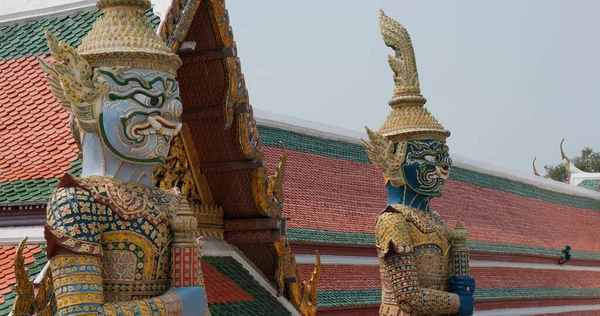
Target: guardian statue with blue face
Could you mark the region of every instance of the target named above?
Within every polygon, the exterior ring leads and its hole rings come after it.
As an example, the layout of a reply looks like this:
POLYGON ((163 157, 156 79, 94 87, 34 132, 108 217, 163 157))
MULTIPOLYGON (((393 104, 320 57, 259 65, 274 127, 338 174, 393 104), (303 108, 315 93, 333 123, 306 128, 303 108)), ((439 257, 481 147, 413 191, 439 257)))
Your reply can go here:
POLYGON ((47 72, 50 89, 64 108, 71 113, 71 129, 82 153, 83 168, 80 178, 66 173, 49 200, 45 233, 57 315, 206 315, 207 304, 200 264, 200 250, 195 238, 196 219, 192 216, 186 201, 177 190, 166 191, 152 186, 152 174, 168 155, 170 143, 181 128, 182 105, 175 76, 181 62, 177 55, 172 53, 154 30, 144 14, 150 7, 150 0, 100 0, 96 3, 102 13, 87 36, 76 50, 47 32, 46 34, 54 61, 40 60, 41 67, 47 72))
POLYGON ((382 287, 382 302, 379 315, 471 315, 473 311, 473 293, 476 281, 468 275, 468 254, 465 241, 467 232, 462 229, 451 230, 437 213, 430 210, 430 200, 441 195, 452 164, 446 140, 450 134, 424 107, 426 100, 421 94, 414 52, 410 36, 403 26, 381 12, 380 19, 381 29, 385 44, 395 50, 395 56, 389 56, 389 63, 394 73, 395 88, 393 97, 389 104, 392 110, 377 133, 367 129, 369 141, 362 141, 372 163, 383 172, 388 192, 388 206, 377 218, 375 227, 376 243, 379 258, 382 287))

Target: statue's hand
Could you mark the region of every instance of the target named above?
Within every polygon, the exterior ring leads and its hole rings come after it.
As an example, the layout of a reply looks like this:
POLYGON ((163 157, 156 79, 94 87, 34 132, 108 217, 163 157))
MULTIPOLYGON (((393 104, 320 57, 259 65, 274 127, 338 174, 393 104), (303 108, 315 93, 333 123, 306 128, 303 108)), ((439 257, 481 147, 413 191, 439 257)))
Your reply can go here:
POLYGON ((183 305, 183 312, 182 316, 204 316, 208 307, 204 287, 196 286, 192 286, 188 287, 172 288, 169 289, 177 293, 181 300, 183 305))
POLYGON ((459 295, 460 303, 460 307, 457 315, 462 316, 467 316, 473 314, 474 306, 474 302, 473 293, 475 289, 475 278, 466 276, 464 277, 455 276, 450 279, 451 292, 459 295))
POLYGON ((473 291, 474 293, 476 283, 474 278, 469 276, 455 276, 450 279, 451 292, 456 294, 469 296, 473 296, 473 291))

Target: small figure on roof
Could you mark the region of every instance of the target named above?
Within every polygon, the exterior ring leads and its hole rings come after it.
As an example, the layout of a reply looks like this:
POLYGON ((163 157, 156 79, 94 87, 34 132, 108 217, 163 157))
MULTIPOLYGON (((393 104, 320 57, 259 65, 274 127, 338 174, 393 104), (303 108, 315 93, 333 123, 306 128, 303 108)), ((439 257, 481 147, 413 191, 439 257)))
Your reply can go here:
POLYGON ((441 195, 452 164, 446 140, 450 134, 424 107, 426 100, 421 94, 414 52, 410 37, 405 28, 382 11, 380 17, 381 30, 386 45, 395 50, 395 56, 389 56, 389 63, 394 73, 395 88, 393 97, 389 104, 392 110, 377 133, 366 128, 370 141, 363 141, 371 161, 379 169, 383 171, 388 192, 388 207, 377 217, 375 232, 382 284, 382 301, 379 315, 431 315, 448 314, 469 315, 473 314, 475 281, 469 274, 468 251, 466 245, 466 231, 459 222, 455 231, 450 229, 437 213, 430 211, 431 199, 441 195))
POLYGON ((152 173, 167 157, 172 139, 183 126, 179 119, 182 113, 178 84, 175 77, 181 61, 155 32, 144 14, 150 7, 149 0, 98 0, 97 5, 103 12, 77 50, 72 48, 47 31, 46 35, 54 62, 40 59, 40 65, 49 75, 47 79, 51 90, 63 107, 71 113, 71 128, 84 157, 81 178, 66 173, 49 200, 45 233, 50 268, 57 315, 204 315, 208 313, 206 297, 200 263, 200 250, 195 237, 196 221, 187 202, 176 189, 167 192, 152 185, 152 173))

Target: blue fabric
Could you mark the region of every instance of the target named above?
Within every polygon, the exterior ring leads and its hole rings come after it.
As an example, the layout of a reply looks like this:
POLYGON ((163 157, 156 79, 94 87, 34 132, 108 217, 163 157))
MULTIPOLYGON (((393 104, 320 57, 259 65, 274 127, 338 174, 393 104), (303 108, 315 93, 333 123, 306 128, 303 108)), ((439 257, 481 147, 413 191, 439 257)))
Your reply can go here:
POLYGON ((189 287, 173 288, 170 289, 176 292, 180 298, 183 304, 183 316, 204 316, 206 312, 207 308, 207 301, 204 287, 193 286, 189 287))

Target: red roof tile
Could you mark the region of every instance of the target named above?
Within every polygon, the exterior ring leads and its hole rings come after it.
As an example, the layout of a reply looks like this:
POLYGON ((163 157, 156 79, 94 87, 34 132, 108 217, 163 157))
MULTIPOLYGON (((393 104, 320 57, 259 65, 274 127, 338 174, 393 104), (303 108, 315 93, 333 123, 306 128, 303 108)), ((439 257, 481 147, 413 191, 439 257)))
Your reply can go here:
POLYGON ((47 86, 44 74, 38 64, 35 56, 13 60, 0 60, 0 102, 3 106, 3 118, 0 122, 0 137, 3 141, 2 151, 0 155, 10 165, 0 164, 0 182, 44 178, 58 178, 71 167, 70 163, 76 159, 75 155, 77 148, 68 127, 68 114, 52 96, 47 86), (40 157, 55 157, 55 159, 40 159, 40 157), (41 160, 45 163, 34 163, 41 160), (39 144, 46 145, 41 148, 39 144))
POLYGON ((221 274, 218 270, 203 260, 202 265, 202 269, 205 282, 208 304, 222 304, 253 301, 253 297, 242 289, 235 283, 225 276, 221 274))
MULTIPOLYGON (((379 272, 379 266, 343 265, 322 265, 322 269, 319 281, 318 291, 343 290, 377 290, 381 288, 379 272)), ((302 275, 303 280, 308 280, 312 274, 315 265, 303 264, 299 264, 299 269, 302 275)))
MULTIPOLYGON (((577 250, 600 252, 600 243, 589 240, 600 240, 600 232, 593 223, 600 223, 600 211, 552 203, 540 199, 522 196, 499 190, 490 189, 462 181, 450 180, 445 186, 444 196, 432 200, 432 210, 439 212, 451 228, 458 220, 463 221, 469 233, 469 240, 507 244, 527 245, 548 248, 560 249, 566 244, 577 250)), ((374 233, 375 218, 383 209, 387 203, 387 193, 383 183, 382 174, 370 164, 323 156, 287 149, 288 158, 285 172, 284 193, 284 215, 291 218, 288 227, 343 232, 374 233)), ((271 171, 279 163, 280 148, 264 146, 266 157, 271 171)))

